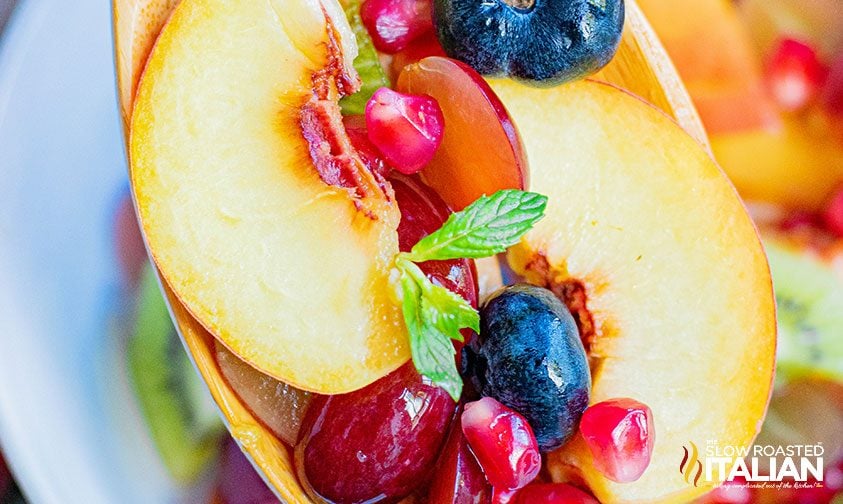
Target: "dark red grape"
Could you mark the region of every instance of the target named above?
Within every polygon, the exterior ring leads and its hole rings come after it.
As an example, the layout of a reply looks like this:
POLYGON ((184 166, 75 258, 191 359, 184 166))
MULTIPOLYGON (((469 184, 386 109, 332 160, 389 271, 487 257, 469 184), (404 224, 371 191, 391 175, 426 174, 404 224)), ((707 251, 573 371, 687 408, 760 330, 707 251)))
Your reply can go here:
POLYGON ((302 429, 302 436, 296 449, 296 467, 305 487, 321 498, 337 503, 380 502, 393 502, 409 494, 427 479, 441 448, 456 406, 448 393, 420 376, 409 362, 386 377, 363 389, 347 394, 316 397, 311 404, 302 429))
POLYGON ((464 435, 459 421, 454 421, 447 441, 438 460, 428 495, 428 504, 487 504, 491 501, 492 489, 476 459, 470 449, 464 435))

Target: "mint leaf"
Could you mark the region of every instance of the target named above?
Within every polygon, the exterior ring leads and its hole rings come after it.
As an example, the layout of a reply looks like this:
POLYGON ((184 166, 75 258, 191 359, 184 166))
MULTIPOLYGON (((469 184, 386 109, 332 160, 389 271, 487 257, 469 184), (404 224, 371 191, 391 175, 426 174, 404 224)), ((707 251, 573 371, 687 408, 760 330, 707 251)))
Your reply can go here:
POLYGON ((515 190, 501 190, 490 196, 483 196, 460 212, 452 214, 440 229, 419 241, 408 254, 403 255, 407 260, 418 262, 464 258, 479 258, 491 256, 503 252, 509 247, 513 245, 543 217, 548 198, 540 194, 515 190))
POLYGON ((448 392, 454 400, 458 401, 462 390, 463 382, 456 368, 454 357, 455 351, 450 339, 463 340, 460 330, 464 327, 479 328, 479 315, 464 299, 442 287, 432 283, 416 265, 408 261, 399 259, 396 264, 401 272, 402 304, 403 314, 408 331, 412 358, 417 371, 448 392))
POLYGON ((357 40, 358 54, 353 63, 354 67, 362 80, 361 88, 355 93, 340 100, 343 115, 354 115, 363 114, 367 103, 376 90, 382 87, 390 87, 390 82, 381 65, 378 53, 373 44, 371 37, 362 22, 360 15, 360 0, 352 0, 344 3, 344 11, 357 40))
POLYGON ((451 339, 463 341, 460 329, 467 327, 479 333, 479 314, 464 298, 441 286, 432 283, 416 264, 399 258, 398 263, 401 272, 413 278, 421 290, 421 302, 427 321, 451 339))

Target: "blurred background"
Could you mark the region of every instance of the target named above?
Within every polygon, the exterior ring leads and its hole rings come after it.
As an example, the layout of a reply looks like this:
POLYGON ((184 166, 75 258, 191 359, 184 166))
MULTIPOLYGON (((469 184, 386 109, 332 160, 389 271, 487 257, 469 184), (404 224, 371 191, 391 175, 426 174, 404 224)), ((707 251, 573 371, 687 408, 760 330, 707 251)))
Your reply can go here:
MULTIPOLYGON (((196 502, 245 503, 274 502, 272 497, 225 431, 177 338, 148 264, 129 197, 114 79, 109 1, 99 0, 0 0, 0 448, 8 464, 0 463, 0 503, 196 502)), ((681 73, 709 132, 714 155, 745 198, 769 252, 779 308, 780 332, 776 390, 758 443, 777 444, 824 444, 826 471, 823 489, 768 492, 721 488, 704 502, 843 502, 843 167, 843 1, 839 0, 638 0, 681 73)))

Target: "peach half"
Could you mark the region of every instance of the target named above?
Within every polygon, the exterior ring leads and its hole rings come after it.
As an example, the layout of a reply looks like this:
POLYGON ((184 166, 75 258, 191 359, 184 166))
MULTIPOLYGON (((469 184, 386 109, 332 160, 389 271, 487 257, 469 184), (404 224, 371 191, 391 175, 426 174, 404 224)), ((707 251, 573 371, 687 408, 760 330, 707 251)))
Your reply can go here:
POLYGON ((187 310, 228 348, 262 372, 301 389, 322 393, 339 393, 362 388, 407 361, 409 354, 400 308, 391 298, 390 270, 398 249, 396 229, 400 216, 389 189, 363 166, 343 132, 337 100, 342 92, 352 92, 357 80, 350 62, 356 53, 355 39, 337 2, 316 0, 254 1, 182 0, 158 38, 139 85, 130 130, 131 179, 141 224, 151 253, 160 272, 187 310))
POLYGON ((582 82, 549 89, 535 89, 504 81, 492 84, 521 131, 531 168, 532 190, 549 196, 546 217, 507 253, 510 267, 530 282, 548 287, 567 302, 578 321, 592 366, 592 403, 619 397, 632 397, 651 407, 655 423, 655 446, 651 464, 639 481, 623 484, 611 482, 594 468, 589 450, 580 436, 548 457, 552 477, 584 484, 603 502, 686 502, 712 487, 686 484, 678 468, 685 445, 716 440, 723 444, 749 445, 759 430, 770 395, 776 344, 775 308, 769 268, 755 228, 729 181, 700 145, 660 111, 617 88, 594 82, 582 82))

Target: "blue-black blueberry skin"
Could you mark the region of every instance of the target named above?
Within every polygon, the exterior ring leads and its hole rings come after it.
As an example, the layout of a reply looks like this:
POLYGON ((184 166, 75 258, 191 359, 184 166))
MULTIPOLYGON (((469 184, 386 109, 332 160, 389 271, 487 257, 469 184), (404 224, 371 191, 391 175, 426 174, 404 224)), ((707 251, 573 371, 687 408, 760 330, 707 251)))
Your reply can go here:
POLYGON ((621 37, 624 19, 624 0, 434 0, 434 22, 439 40, 447 54, 468 64, 485 76, 508 76, 531 85, 548 86, 582 78, 595 72, 607 64, 615 54, 621 37))
POLYGON ((529 285, 521 284, 500 289, 481 309, 481 331, 479 336, 463 349, 462 364, 464 375, 482 396, 490 396, 520 413, 529 421, 542 451, 550 451, 564 444, 575 432, 589 401, 591 380, 587 357, 574 320, 567 308, 549 290, 529 285))

